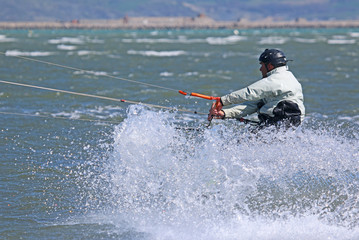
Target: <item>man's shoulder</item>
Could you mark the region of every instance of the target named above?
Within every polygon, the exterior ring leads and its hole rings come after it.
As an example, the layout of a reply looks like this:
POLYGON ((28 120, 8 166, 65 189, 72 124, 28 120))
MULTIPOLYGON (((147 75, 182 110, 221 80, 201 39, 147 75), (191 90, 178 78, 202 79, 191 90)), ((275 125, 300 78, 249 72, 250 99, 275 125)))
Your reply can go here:
POLYGON ((295 79, 296 81, 296 78, 294 74, 288 69, 283 70, 283 69, 281 70, 276 72, 268 76, 267 78, 278 79, 295 79))

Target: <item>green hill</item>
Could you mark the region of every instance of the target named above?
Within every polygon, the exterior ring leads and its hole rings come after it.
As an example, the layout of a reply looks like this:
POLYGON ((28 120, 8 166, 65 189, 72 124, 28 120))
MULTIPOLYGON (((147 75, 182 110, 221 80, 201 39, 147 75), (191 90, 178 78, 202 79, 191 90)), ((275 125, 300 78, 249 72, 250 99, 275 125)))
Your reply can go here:
POLYGON ((271 17, 275 19, 291 20, 297 18, 306 18, 310 20, 347 19, 358 19, 359 5, 357 0, 278 0, 274 1, 260 0, 174 0, 133 0, 129 1, 121 0, 78 0, 75 2, 72 0, 11 0, 0 0, 0 21, 48 21, 46 20, 68 21, 74 19, 117 19, 126 16, 195 16, 202 13, 217 20, 235 20, 245 18, 253 20, 271 17))

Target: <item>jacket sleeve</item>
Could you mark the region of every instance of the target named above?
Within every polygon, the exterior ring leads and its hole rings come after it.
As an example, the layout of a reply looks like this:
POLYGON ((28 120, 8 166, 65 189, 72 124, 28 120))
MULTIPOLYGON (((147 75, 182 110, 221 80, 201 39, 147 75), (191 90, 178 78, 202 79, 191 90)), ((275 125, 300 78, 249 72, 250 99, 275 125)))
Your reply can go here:
POLYGON ((263 79, 256 82, 252 84, 247 87, 231 93, 227 95, 221 97, 221 100, 224 106, 232 104, 236 104, 241 103, 247 101, 257 101, 261 99, 275 95, 275 92, 273 92, 273 89, 279 88, 271 81, 267 79, 269 78, 263 78, 263 79))
POLYGON ((255 113, 258 109, 258 102, 260 101, 249 101, 244 103, 243 103, 232 108, 226 109, 221 109, 223 110, 225 114, 225 118, 239 118, 244 117, 251 114, 255 113))

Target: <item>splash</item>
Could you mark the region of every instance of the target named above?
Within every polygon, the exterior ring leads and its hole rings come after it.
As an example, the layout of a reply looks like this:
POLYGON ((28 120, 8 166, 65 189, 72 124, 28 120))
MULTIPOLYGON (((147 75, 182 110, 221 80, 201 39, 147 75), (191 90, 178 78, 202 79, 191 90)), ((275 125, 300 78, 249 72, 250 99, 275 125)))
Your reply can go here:
POLYGON ((359 237, 359 213, 358 209, 359 175, 357 164, 359 159, 358 136, 348 136, 338 133, 336 127, 319 127, 312 122, 294 130, 267 129, 255 134, 250 128, 235 122, 220 123, 202 131, 189 131, 178 126, 175 113, 155 112, 137 106, 131 106, 128 111, 128 117, 114 131, 113 142, 106 158, 106 165, 101 182, 106 182, 106 211, 111 211, 106 216, 113 224, 123 228, 124 224, 139 232, 147 233, 150 239, 326 239, 330 236, 338 239, 359 237))

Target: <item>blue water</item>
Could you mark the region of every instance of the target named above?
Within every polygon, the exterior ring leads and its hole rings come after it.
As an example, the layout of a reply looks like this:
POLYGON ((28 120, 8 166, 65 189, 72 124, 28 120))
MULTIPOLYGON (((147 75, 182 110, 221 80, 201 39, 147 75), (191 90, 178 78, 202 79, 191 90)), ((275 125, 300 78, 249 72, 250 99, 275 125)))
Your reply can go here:
POLYGON ((175 30, 149 31, 89 30, 0 30, 0 80, 103 96, 188 110, 188 112, 149 107, 0 83, 0 182, 1 190, 0 235, 2 239, 359 239, 359 173, 358 166, 359 90, 358 86, 359 52, 359 29, 267 29, 263 30, 175 30), (210 128, 206 128, 206 113, 211 105, 211 101, 181 96, 176 90, 193 91, 215 96, 220 96, 246 86, 260 78, 258 55, 266 48, 280 48, 293 61, 288 65, 303 86, 307 115, 301 127, 293 131, 275 132, 270 129, 255 135, 242 123, 231 120, 226 121, 214 120, 210 128), (19 58, 25 57, 90 71, 75 70, 19 58), (106 75, 157 85, 165 88, 158 88, 113 78, 106 75))

